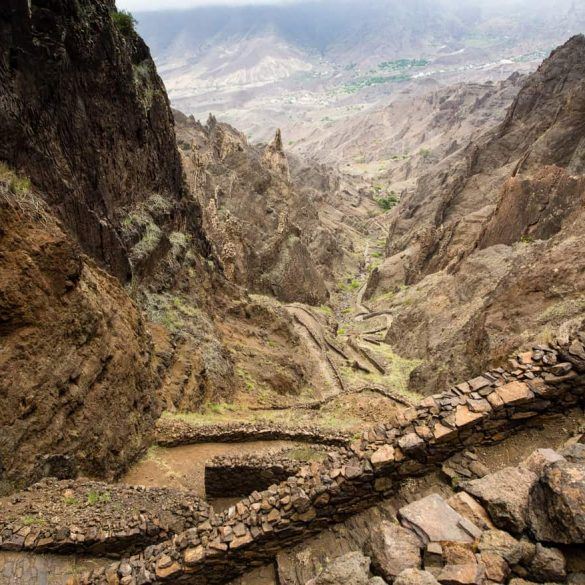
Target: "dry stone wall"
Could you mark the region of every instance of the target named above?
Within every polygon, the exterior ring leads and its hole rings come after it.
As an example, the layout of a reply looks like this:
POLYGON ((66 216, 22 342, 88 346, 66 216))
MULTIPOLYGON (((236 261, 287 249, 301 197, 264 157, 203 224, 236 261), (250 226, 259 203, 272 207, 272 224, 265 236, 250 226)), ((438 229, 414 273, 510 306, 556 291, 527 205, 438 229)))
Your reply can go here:
POLYGON ((270 562, 280 550, 293 545, 392 493, 403 479, 424 473, 467 445, 493 443, 503 440, 527 421, 544 412, 562 411, 582 401, 585 390, 585 352, 581 335, 557 347, 538 346, 512 360, 507 368, 498 368, 451 388, 448 392, 425 399, 418 407, 405 411, 399 425, 395 427, 381 425, 364 433, 363 438, 327 457, 324 462, 303 466, 296 475, 262 492, 254 492, 220 515, 163 543, 146 549, 142 554, 80 578, 82 584, 153 583, 171 582, 212 585, 222 583, 254 567, 270 562))
POLYGON ((206 464, 205 471, 205 493, 209 498, 232 497, 243 497, 255 491, 262 491, 274 484, 279 483, 296 474, 308 459, 323 459, 326 455, 325 449, 314 446, 306 449, 287 449, 275 454, 266 455, 220 456, 216 457, 206 464))
POLYGON ((10 551, 33 551, 37 553, 86 553, 116 556, 133 554, 152 544, 166 540, 173 535, 199 525, 212 517, 213 509, 193 493, 163 488, 146 488, 139 486, 116 485, 85 480, 65 480, 45 479, 22 492, 6 498, 0 504, 0 549, 10 551))
POLYGON ((305 426, 301 428, 290 427, 267 423, 232 423, 196 425, 180 420, 175 420, 164 417, 158 421, 156 431, 156 443, 163 447, 174 447, 184 445, 213 442, 236 443, 251 441, 272 440, 286 440, 336 446, 348 445, 351 440, 351 435, 342 431, 333 430, 329 431, 319 427, 305 426))

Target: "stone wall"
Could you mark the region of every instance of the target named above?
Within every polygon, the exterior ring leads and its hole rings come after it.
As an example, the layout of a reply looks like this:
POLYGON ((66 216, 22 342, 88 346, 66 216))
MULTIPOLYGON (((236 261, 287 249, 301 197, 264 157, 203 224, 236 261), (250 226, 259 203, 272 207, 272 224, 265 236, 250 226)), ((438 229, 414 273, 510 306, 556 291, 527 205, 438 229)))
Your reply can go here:
POLYGON ((316 460, 323 460, 327 452, 318 446, 305 449, 285 449, 278 453, 268 455, 218 456, 207 463, 205 469, 205 494, 210 498, 233 497, 242 497, 255 492, 262 491, 274 484, 279 483, 296 474, 309 459, 316 460))
POLYGON ((213 517, 213 509, 193 493, 164 488, 146 488, 139 486, 116 485, 86 480, 65 480, 45 479, 22 492, 6 498, 0 504, 0 550, 68 554, 72 553, 117 556, 133 554, 152 544, 166 540, 175 534, 199 525, 213 517))
POLYGON ((351 440, 351 434, 337 430, 327 430, 319 427, 307 426, 297 428, 262 422, 254 423, 228 423, 195 425, 182 420, 171 419, 163 417, 157 422, 156 431, 156 443, 163 447, 173 447, 191 444, 215 442, 227 443, 232 442, 236 443, 252 441, 273 440, 287 440, 335 446, 341 446, 348 445, 351 440))
POLYGON ((272 561, 278 551, 297 543, 392 493, 403 479, 423 474, 467 445, 497 443, 519 429, 525 422, 545 412, 562 411, 583 401, 585 390, 585 351, 582 344, 583 336, 577 336, 556 347, 538 346, 512 360, 507 369, 499 368, 456 386, 442 394, 427 398, 418 407, 405 411, 399 425, 395 427, 381 425, 364 433, 363 438, 332 454, 323 462, 303 466, 296 475, 260 493, 256 492, 245 498, 210 522, 178 535, 166 542, 146 549, 143 553, 124 562, 82 577, 78 582, 91 585, 119 583, 128 576, 140 583, 157 583, 169 580, 194 584, 221 584, 252 568, 272 561))

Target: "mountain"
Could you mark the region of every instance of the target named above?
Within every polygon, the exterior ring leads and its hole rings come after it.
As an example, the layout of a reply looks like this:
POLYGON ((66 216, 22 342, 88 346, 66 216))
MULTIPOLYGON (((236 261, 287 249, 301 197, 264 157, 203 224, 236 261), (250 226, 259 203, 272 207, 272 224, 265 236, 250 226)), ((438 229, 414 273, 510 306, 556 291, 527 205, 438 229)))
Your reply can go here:
POLYGON ((415 93, 424 92, 429 79, 447 86, 458 82, 503 80, 515 71, 530 72, 556 46, 571 35, 582 31, 585 24, 584 1, 565 0, 555 4, 517 0, 510 2, 440 0, 417 0, 406 2, 395 0, 314 0, 264 6, 208 6, 185 11, 145 12, 137 14, 139 30, 151 47, 174 107, 204 120, 210 112, 258 140, 268 141, 277 127, 288 137, 300 125, 317 131, 327 120, 349 120, 357 109, 386 102, 388 98, 406 86, 415 93))
POLYGON ((559 48, 526 80, 502 122, 432 167, 420 178, 416 187, 391 213, 385 260, 372 275, 366 295, 376 307, 378 298, 394 314, 386 341, 399 346, 406 357, 425 357, 426 364, 413 373, 412 386, 430 391, 506 357, 510 350, 537 336, 544 341, 563 330, 582 312, 583 294, 582 265, 578 251, 582 236, 584 184, 583 150, 585 142, 583 121, 585 36, 576 36, 559 48))
MULTIPOLYGON (((115 479, 145 450, 161 410, 196 410, 204 404, 232 400, 242 392, 246 401, 258 398, 247 389, 254 379, 266 397, 299 393, 305 386, 321 387, 314 358, 300 341, 290 316, 282 307, 263 300, 253 300, 224 272, 225 254, 207 238, 198 184, 188 184, 177 145, 173 114, 147 47, 112 0, 28 6, 16 1, 2 6, 0 14, 0 128, 4 139, 0 145, 1 280, 0 285, 0 393, 1 413, 0 466, 3 490, 59 471, 50 465, 65 465, 67 475, 78 473, 115 479), (241 335, 263 339, 261 346, 242 350, 241 335)), ((277 195, 294 197, 284 156, 278 144, 261 151, 244 147, 232 169, 223 159, 224 152, 212 156, 219 140, 219 126, 212 138, 195 125, 210 154, 195 170, 211 178, 219 172, 218 189, 232 173, 240 172, 243 185, 271 190, 278 208, 277 195)), ((281 252, 298 256, 299 269, 308 275, 305 283, 296 283, 296 275, 276 274, 269 286, 280 287, 288 299, 319 302, 328 296, 324 281, 285 212, 280 219, 288 245, 281 252)), ((272 266, 256 266, 255 278, 268 279, 272 266)), ((318 230, 316 212, 308 212, 309 223, 318 230)), ((276 245, 275 265, 284 266, 276 245)), ((291 220, 303 212, 291 209, 291 220)))

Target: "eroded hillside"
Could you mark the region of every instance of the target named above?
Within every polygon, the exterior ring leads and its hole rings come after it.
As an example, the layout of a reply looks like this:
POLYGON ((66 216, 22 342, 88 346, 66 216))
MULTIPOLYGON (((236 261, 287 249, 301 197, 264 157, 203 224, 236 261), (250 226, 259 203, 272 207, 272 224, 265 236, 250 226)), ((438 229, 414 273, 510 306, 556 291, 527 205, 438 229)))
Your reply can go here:
POLYGON ((525 82, 503 122, 429 170, 420 178, 415 192, 406 196, 392 213, 386 253, 387 258, 371 278, 366 297, 391 309, 394 318, 386 341, 400 346, 405 355, 429 359, 412 381, 414 387, 431 389, 445 386, 459 374, 468 373, 504 357, 509 350, 536 336, 544 340, 582 311, 583 286, 579 255, 575 252, 580 245, 583 201, 583 73, 585 38, 578 35, 561 47, 525 82))

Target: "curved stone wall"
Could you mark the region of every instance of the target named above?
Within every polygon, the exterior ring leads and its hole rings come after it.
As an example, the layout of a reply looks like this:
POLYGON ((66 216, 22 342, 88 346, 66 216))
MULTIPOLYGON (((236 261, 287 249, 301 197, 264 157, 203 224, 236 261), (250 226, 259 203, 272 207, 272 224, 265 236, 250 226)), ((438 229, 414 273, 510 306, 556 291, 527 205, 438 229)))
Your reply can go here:
POLYGON ((206 463, 205 470, 205 494, 211 498, 234 497, 242 497, 257 491, 263 491, 271 485, 281 482, 294 475, 310 460, 323 460, 327 454, 324 447, 312 446, 305 449, 285 449, 280 452, 267 455, 219 456, 206 463))
POLYGON ((174 447, 191 444, 215 442, 230 443, 269 440, 286 440, 334 446, 348 445, 351 440, 351 433, 335 430, 326 430, 322 428, 311 426, 305 426, 301 428, 289 427, 271 423, 230 423, 195 425, 182 420, 171 419, 163 417, 158 421, 156 429, 156 443, 163 447, 174 447))
POLYGON ((247 570, 271 561, 279 550, 295 544, 377 501, 380 497, 391 494, 403 479, 424 473, 467 445, 499 442, 517 430, 526 422, 545 412, 562 411, 582 401, 585 390, 585 352, 579 337, 569 340, 561 347, 539 346, 511 361, 507 369, 499 368, 451 388, 448 392, 425 399, 418 407, 404 411, 399 427, 380 426, 364 433, 363 438, 331 455, 323 462, 303 466, 295 476, 260 493, 255 493, 243 499, 215 519, 183 533, 164 543, 146 549, 143 553, 124 562, 82 577, 79 583, 96 585, 118 583, 129 577, 139 583, 161 583, 167 581, 196 584, 224 583, 247 570))

